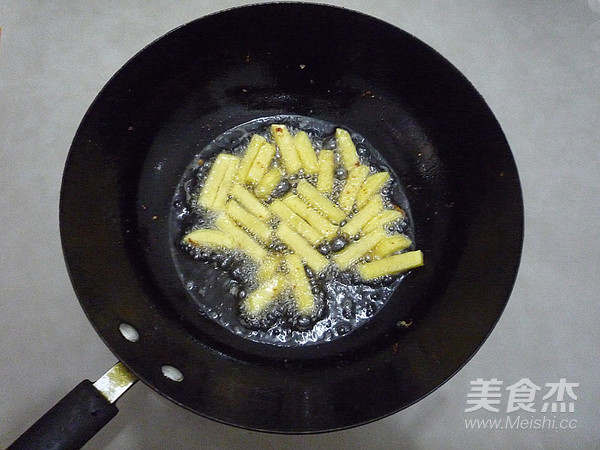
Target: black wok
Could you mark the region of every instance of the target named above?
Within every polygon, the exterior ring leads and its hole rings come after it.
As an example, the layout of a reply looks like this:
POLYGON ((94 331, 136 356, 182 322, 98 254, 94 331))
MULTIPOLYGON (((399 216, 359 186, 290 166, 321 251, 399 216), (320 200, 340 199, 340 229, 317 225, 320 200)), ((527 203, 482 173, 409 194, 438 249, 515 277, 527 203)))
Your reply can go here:
MULTIPOLYGON (((523 207, 518 175, 508 144, 492 112, 470 83, 443 57, 412 36, 382 21, 348 10, 319 5, 281 3, 238 8, 199 19, 169 33, 137 54, 106 85, 85 115, 73 142, 64 173, 60 208, 61 234, 66 262, 80 303, 100 336, 124 365, 150 387, 185 408, 224 423, 256 430, 287 433, 304 433, 337 430, 377 420, 413 404, 444 383, 470 359, 491 331, 506 304, 516 276, 523 239, 523 207), (249 341, 228 331, 200 313, 180 277, 172 256, 178 249, 169 231, 174 193, 187 166, 204 146, 226 131, 249 120, 283 114, 307 116, 349 128, 368 139, 397 174, 405 189, 416 246, 424 251, 425 266, 407 274, 389 301, 363 326, 335 340, 317 345, 281 347, 249 341)), ((211 285, 207 297, 225 295, 221 287, 211 285)))

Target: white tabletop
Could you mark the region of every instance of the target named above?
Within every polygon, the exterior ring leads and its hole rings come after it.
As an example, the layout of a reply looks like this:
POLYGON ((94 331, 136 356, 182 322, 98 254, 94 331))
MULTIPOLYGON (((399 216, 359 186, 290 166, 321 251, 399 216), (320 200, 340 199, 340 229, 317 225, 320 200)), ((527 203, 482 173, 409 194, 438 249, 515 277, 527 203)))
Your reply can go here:
MULTIPOLYGON (((330 2, 381 18, 417 36, 455 64, 483 95, 503 127, 519 168, 524 193, 526 234, 520 271, 506 311, 484 346, 458 374, 424 400, 390 417, 362 427, 334 433, 306 436, 271 435, 237 429, 204 419, 173 404, 139 382, 119 403, 120 414, 87 445, 88 449, 285 448, 597 448, 600 443, 599 259, 600 137, 600 0, 547 1, 445 0, 337 1, 330 2), (495 413, 467 400, 477 400, 477 389, 497 379, 501 401, 495 413)), ((177 26, 217 10, 249 3, 244 1, 134 0, 31 1, 5 0, 0 3, 0 305, 0 447, 5 447, 80 380, 99 378, 116 360, 88 323, 73 292, 63 261, 59 235, 58 202, 62 170, 73 135, 86 109, 112 74, 145 45, 177 26)))

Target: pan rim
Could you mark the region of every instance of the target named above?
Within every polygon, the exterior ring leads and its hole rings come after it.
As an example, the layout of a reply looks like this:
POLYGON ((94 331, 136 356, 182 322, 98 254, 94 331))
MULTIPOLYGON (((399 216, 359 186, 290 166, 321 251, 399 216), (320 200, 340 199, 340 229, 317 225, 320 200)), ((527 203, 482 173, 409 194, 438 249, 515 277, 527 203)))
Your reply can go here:
MULTIPOLYGON (((91 137, 83 124, 95 114, 94 109, 108 90, 105 86, 87 111, 74 139, 66 164, 60 203, 61 234, 64 254, 71 280, 84 311, 100 336, 117 357, 152 388, 181 406, 215 420, 232 425, 255 430, 288 433, 309 433, 339 430, 379 420, 411 405, 425 397, 445 383, 470 360, 489 336, 505 307, 516 280, 524 238, 524 218, 522 194, 514 159, 498 123, 480 95, 475 93, 482 103, 481 107, 489 112, 488 120, 496 127, 504 140, 498 146, 509 150, 503 163, 514 170, 511 192, 516 195, 514 215, 511 220, 514 228, 512 234, 513 244, 512 267, 506 270, 512 273, 502 287, 504 299, 499 312, 483 338, 477 344, 465 360, 453 368, 451 373, 433 387, 404 403, 398 408, 392 408, 367 418, 363 417, 356 424, 346 419, 323 429, 315 428, 314 423, 304 424, 305 428, 295 429, 287 427, 276 428, 245 423, 237 423, 229 418, 201 411, 187 403, 178 386, 148 374, 139 355, 130 354, 132 343, 124 340, 114 331, 107 332, 103 325, 98 326, 98 320, 106 320, 108 312, 99 308, 92 294, 98 291, 82 285, 82 278, 91 274, 78 267, 81 262, 78 246, 86 245, 84 240, 74 239, 69 230, 79 230, 83 223, 80 219, 75 220, 73 212, 68 211, 78 191, 73 185, 74 179, 69 168, 82 163, 75 149, 78 145, 89 149, 94 145, 100 147, 99 142, 83 143, 91 137)), ((399 31, 402 36, 415 40, 421 47, 443 59, 439 54, 410 34, 379 19, 345 8, 320 4, 309 4, 290 2, 278 2, 250 5, 228 9, 195 20, 174 29, 151 43, 128 61, 108 82, 106 86, 111 86, 126 72, 128 67, 154 48, 154 46, 203 21, 211 21, 255 8, 271 9, 284 8, 307 8, 314 11, 336 11, 348 15, 359 15, 360 20, 378 24, 384 28, 399 31)), ((161 345, 166 346, 179 339, 193 349, 206 352, 217 367, 235 360, 236 370, 247 368, 249 361, 241 361, 206 346, 191 337, 171 318, 162 317, 160 312, 151 301, 146 304, 150 317, 148 321, 156 320, 166 321, 167 326, 175 328, 173 336, 159 338, 141 330, 142 340, 162 340, 161 345)), ((128 295, 145 296, 148 292, 140 279, 134 286, 122 286, 120 292, 109 296, 128 295)), ((298 369, 294 364, 284 362, 275 368, 259 365, 258 373, 274 373, 280 375, 291 368, 298 369)), ((112 231, 124 239, 127 226, 134 227, 130 224, 119 223, 111 229, 107 224, 104 233, 112 231)), ((135 311, 128 311, 118 317, 118 323, 135 322, 135 311)), ((125 272, 138 273, 124 255, 116 259, 122 262, 125 272)), ((473 88, 457 69, 444 59, 447 64, 444 70, 454 70, 456 76, 473 88)), ((157 361, 159 365, 171 363, 177 368, 177 357, 174 361, 157 361)), ((106 188, 113 179, 107 179, 101 183, 106 188)), ((102 298, 103 306, 108 305, 110 298, 102 298)), ((387 352, 393 346, 392 342, 385 346, 387 352)), ((305 371, 311 367, 301 365, 300 370, 305 371)), ((115 165, 115 158, 104 163, 115 165)), ((371 363, 362 361, 364 368, 371 363)), ((344 366, 347 361, 336 362, 344 366)), ((330 363, 332 371, 336 363, 330 363)), ((412 330, 408 330, 408 334, 414 334, 412 330)))

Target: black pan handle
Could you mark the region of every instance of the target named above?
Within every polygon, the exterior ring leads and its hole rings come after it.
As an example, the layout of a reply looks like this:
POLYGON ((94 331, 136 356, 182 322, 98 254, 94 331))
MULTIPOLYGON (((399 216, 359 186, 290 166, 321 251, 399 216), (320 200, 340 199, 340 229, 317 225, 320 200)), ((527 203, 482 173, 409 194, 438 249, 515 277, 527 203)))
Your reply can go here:
POLYGON ((116 415, 119 409, 113 403, 138 379, 119 363, 108 372, 95 383, 85 379, 71 391, 28 429, 10 446, 7 450, 40 450, 79 449, 86 443, 116 415))

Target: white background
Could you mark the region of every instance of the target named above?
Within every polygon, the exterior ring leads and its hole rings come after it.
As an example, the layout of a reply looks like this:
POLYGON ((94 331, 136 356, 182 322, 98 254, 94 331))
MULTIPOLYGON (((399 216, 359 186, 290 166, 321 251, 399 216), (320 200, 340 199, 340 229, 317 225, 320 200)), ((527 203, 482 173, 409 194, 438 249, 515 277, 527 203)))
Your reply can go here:
MULTIPOLYGON (((314 436, 283 436, 255 433, 218 424, 179 408, 139 383, 119 402, 120 414, 88 444, 87 449, 229 448, 347 448, 597 448, 600 444, 599 290, 600 104, 600 3, 596 0, 438 0, 425 2, 414 0, 371 1, 334 1, 330 2, 381 18, 417 36, 455 64, 483 95, 504 129, 519 168, 524 193, 526 234, 520 272, 510 301, 494 332, 473 359, 450 381, 416 405, 379 422, 346 431, 314 436), (539 386, 564 378, 580 384, 574 412, 563 416, 576 421, 576 430, 465 430, 465 419, 506 417, 503 413, 464 412, 470 380, 496 377, 506 386, 526 377, 539 386)), ((173 28, 219 9, 249 3, 241 1, 181 1, 137 0, 33 1, 1 0, 0 5, 0 393, 0 448, 4 447, 83 378, 96 379, 116 361, 87 321, 73 292, 63 263, 59 237, 58 204, 62 169, 72 139, 83 114, 109 77, 140 49, 173 28)))

